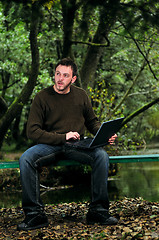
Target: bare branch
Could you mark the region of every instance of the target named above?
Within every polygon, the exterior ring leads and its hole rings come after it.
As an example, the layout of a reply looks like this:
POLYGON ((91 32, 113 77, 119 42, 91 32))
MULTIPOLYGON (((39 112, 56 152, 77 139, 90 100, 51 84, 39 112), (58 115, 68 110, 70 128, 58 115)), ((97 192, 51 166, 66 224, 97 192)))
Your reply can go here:
POLYGON ((71 41, 72 44, 82 44, 96 47, 109 47, 110 43, 109 45, 109 40, 107 44, 101 44, 92 42, 78 41, 71 41))
POLYGON ((159 92, 159 89, 155 89, 155 90, 143 92, 138 92, 129 94, 128 97, 139 95, 144 95, 154 93, 159 92))
POLYGON ((143 70, 144 70, 144 68, 146 65, 146 61, 144 60, 142 65, 139 71, 132 82, 132 83, 129 88, 124 95, 121 100, 115 108, 114 108, 112 113, 114 113, 118 110, 116 109, 119 109, 122 104, 125 100, 135 84, 143 70))
POLYGON ((123 26, 127 31, 131 37, 139 51, 144 58, 147 63, 150 70, 155 79, 158 80, 158 79, 155 74, 152 68, 151 67, 150 63, 148 59, 143 52, 139 46, 138 42, 137 41, 133 36, 130 31, 126 28, 125 24, 121 22, 121 23, 123 26))
POLYGON ((15 84, 21 81, 20 79, 15 81, 14 82, 7 86, 1 89, 0 90, 1 91, 5 90, 11 87, 15 84))

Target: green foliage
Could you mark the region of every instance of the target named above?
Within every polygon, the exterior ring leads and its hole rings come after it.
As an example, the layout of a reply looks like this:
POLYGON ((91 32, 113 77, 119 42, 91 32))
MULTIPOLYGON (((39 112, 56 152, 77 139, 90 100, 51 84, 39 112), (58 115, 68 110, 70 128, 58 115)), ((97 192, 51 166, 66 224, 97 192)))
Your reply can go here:
MULTIPOLYGON (((158 44, 159 39, 158 34, 158 2, 154 0, 149 3, 142 0, 133 2, 129 1, 118 1, 118 8, 117 16, 114 15, 114 20, 104 37, 108 47, 102 48, 102 52, 100 56, 94 80, 90 81, 87 89, 89 94, 95 111, 98 117, 101 121, 122 116, 127 116, 137 109, 158 96, 159 85, 158 80, 159 75, 158 66, 159 49, 158 44), (115 107, 119 104, 125 93, 132 86, 131 90, 118 109, 114 112, 115 107), (133 86, 132 83, 146 60, 146 65, 133 86)), ((26 83, 30 74, 31 56, 29 38, 29 32, 31 9, 31 1, 26 4, 16 3, 12 2, 0 3, 0 37, 1 41, 0 48, 0 93, 7 103, 9 107, 16 97, 20 95, 22 89, 26 83)), ((64 39, 70 36, 64 36, 64 25, 63 18, 64 14, 60 1, 38 1, 42 5, 38 37, 38 41, 40 54, 40 70, 36 86, 32 95, 31 100, 37 92, 53 83, 54 67, 58 59, 63 56, 63 47, 64 39)), ((108 1, 76 1, 75 9, 75 15, 72 26, 73 26, 70 42, 72 55, 74 57, 79 68, 79 75, 88 52, 91 44, 98 29, 102 13, 108 14, 111 9, 108 8, 108 1)), ((158 122, 153 115, 145 118, 148 114, 157 111, 156 107, 153 111, 136 118, 133 122, 127 124, 122 133, 125 139, 125 144, 128 144, 126 138, 132 141, 146 140, 157 134, 158 122)), ((31 101, 23 108, 19 126, 21 135, 27 119, 31 101)), ((12 140, 11 132, 14 127, 10 126, 7 137, 8 141, 12 140)), ((112 8, 114 11, 116 6, 112 4, 112 8)))
POLYGON ((159 131, 159 111, 155 112, 149 115, 148 122, 154 129, 158 129, 159 131))
POLYGON ((102 80, 99 82, 98 80, 95 87, 94 88, 90 87, 88 87, 90 97, 92 102, 93 108, 96 114, 100 121, 105 121, 105 120, 110 118, 111 116, 111 110, 113 107, 115 99, 115 95, 113 93, 109 95, 108 93, 108 89, 106 86, 106 82, 103 80, 102 80))
POLYGON ((3 9, 0 3, 0 5, 2 18, 0 18, 0 37, 1 41, 0 50, 0 79, 2 83, 0 85, 0 89, 3 89, 2 96, 6 98, 9 106, 13 100, 16 95, 20 93, 22 87, 26 82, 28 75, 28 69, 31 62, 30 51, 29 38, 28 40, 29 32, 25 28, 25 24, 20 17, 16 19, 13 16, 15 10, 13 6, 6 17, 3 13, 3 9), (9 88, 9 86, 14 86, 14 88, 9 88))

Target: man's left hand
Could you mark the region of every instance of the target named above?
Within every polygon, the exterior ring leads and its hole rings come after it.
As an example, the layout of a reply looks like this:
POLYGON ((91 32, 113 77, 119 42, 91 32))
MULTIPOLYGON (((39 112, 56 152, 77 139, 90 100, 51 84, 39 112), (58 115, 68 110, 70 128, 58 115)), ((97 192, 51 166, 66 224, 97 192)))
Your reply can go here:
POLYGON ((107 141, 112 145, 117 137, 117 134, 115 134, 107 141))

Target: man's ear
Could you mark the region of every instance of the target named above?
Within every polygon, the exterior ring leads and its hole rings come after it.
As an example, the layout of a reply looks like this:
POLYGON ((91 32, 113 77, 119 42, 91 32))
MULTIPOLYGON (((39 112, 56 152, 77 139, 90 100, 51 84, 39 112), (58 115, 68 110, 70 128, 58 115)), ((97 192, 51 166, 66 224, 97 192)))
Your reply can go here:
POLYGON ((76 81, 77 77, 75 75, 72 79, 72 83, 74 83, 76 81))

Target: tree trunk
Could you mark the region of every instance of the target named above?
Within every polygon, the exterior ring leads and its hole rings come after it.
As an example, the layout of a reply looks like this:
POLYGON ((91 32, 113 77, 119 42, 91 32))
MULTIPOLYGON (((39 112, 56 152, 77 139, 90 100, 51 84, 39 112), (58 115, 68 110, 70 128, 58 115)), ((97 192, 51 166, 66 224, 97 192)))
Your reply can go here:
POLYGON ((63 40, 63 49, 62 58, 70 56, 68 57, 74 58, 72 52, 71 48, 72 44, 72 40, 73 28, 75 15, 76 9, 76 0, 71 0, 67 1, 65 0, 61 0, 62 11, 63 17, 63 29, 64 33, 63 40))
MULTIPOLYGON (((62 58, 69 57, 70 57, 75 61, 73 52, 72 51, 72 46, 73 40, 72 42, 73 34, 73 28, 75 16, 76 11, 78 7, 76 3, 76 0, 68 0, 70 1, 61 0, 62 11, 63 17, 63 30, 64 34, 63 39, 62 58)), ((80 87, 82 87, 80 77, 79 75, 76 81, 76 85, 80 87)))
POLYGON ((0 119, 2 117, 7 110, 8 108, 6 101, 1 97, 0 98, 0 119))
POLYGON ((35 2, 32 6, 31 24, 30 27, 30 42, 31 48, 32 60, 30 76, 20 95, 15 100, 8 109, 6 113, 3 116, 0 121, 0 148, 1 148, 5 134, 6 134, 8 129, 10 125, 14 119, 18 114, 26 103, 27 103, 36 83, 39 71, 39 52, 37 40, 38 27, 39 19, 39 6, 38 2, 35 2))
MULTIPOLYGON (((108 36, 110 31, 116 20, 116 18, 118 11, 119 0, 109 0, 109 2, 104 4, 103 10, 101 10, 100 22, 99 23, 98 28, 94 36, 93 43, 102 44, 103 44, 107 41, 109 47, 109 45, 108 36)), ((93 45, 88 48, 88 50, 86 56, 81 69, 80 76, 82 81, 82 85, 84 89, 86 89, 89 82, 90 86, 94 81, 94 77, 97 67, 100 58, 103 51, 103 47, 98 47, 93 45)))

